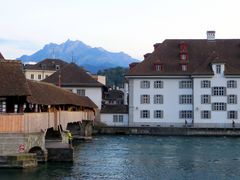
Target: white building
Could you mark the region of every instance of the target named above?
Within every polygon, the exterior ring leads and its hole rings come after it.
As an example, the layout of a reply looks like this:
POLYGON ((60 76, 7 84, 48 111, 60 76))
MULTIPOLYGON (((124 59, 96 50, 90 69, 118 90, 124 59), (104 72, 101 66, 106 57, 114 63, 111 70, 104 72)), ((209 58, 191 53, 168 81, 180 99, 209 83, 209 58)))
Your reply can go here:
POLYGON ((33 65, 29 64, 24 65, 24 69, 25 77, 28 79, 33 80, 40 81, 48 77, 57 71, 61 69, 64 65, 68 64, 68 63, 62 60, 58 59, 46 59, 42 61, 41 61, 36 64, 33 65))
POLYGON ((215 31, 207 31, 207 39, 192 40, 188 39, 166 40, 162 43, 154 44, 154 52, 144 55, 145 59, 140 63, 135 63, 130 65, 130 71, 126 74, 129 84, 129 126, 173 126, 181 127, 187 125, 198 127, 228 127, 237 126, 239 122, 240 105, 240 39, 215 39, 215 31))
POLYGON ((97 105, 99 109, 101 109, 102 95, 102 89, 104 85, 100 83, 89 75, 84 69, 80 67, 73 63, 71 63, 64 66, 58 71, 53 74, 44 80, 42 81, 54 84, 60 86, 65 89, 67 89, 81 96, 87 96, 97 105))

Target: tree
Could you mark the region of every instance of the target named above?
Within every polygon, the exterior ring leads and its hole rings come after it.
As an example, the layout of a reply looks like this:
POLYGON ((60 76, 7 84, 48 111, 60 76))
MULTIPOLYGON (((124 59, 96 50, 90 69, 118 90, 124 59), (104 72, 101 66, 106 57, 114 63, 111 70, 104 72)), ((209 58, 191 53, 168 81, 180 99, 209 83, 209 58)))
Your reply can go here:
POLYGON ((112 68, 101 70, 100 69, 97 73, 98 75, 102 75, 106 76, 106 85, 109 87, 114 87, 112 86, 119 87, 123 87, 124 81, 124 74, 126 74, 129 69, 127 68, 119 67, 115 67, 117 68, 112 68))

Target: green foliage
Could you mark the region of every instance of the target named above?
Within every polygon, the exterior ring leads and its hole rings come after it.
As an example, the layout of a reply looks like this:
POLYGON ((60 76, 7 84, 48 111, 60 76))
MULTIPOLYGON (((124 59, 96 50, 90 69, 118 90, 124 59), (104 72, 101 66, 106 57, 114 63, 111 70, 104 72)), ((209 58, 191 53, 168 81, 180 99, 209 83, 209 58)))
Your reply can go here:
POLYGON ((97 73, 98 75, 102 75, 106 76, 106 85, 109 87, 114 87, 112 86, 118 87, 116 86, 121 87, 123 87, 124 81, 124 74, 126 74, 129 69, 127 68, 119 67, 115 67, 117 68, 112 68, 101 70, 100 69, 97 73))

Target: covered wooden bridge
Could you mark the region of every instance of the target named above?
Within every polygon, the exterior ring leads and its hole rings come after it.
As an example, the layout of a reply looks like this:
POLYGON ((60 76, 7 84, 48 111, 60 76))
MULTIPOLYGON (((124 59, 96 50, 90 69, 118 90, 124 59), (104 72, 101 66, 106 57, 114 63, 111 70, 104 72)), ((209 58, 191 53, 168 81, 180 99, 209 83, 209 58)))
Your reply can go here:
POLYGON ((51 130, 60 134, 62 141, 66 141, 65 130, 71 130, 73 124, 77 126, 81 135, 88 135, 91 133, 91 129, 95 116, 95 109, 97 106, 87 97, 80 96, 68 91, 47 83, 26 80, 22 70, 22 65, 19 61, 7 60, 0 60, 0 138, 0 154, 10 154, 22 152, 31 152, 34 150, 46 151, 45 146, 45 140, 47 132, 51 130))

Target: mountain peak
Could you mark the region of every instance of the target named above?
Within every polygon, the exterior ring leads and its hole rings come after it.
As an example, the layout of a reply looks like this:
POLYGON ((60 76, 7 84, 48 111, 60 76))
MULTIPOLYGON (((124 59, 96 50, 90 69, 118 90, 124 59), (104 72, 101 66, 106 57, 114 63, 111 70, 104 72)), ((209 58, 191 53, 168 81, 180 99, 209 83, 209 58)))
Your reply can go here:
POLYGON ((66 41, 60 44, 52 43, 46 44, 43 48, 31 55, 24 55, 19 58, 17 58, 25 62, 28 61, 34 61, 38 62, 44 59, 49 58, 56 58, 64 60, 68 62, 72 62, 73 60, 86 69, 94 73, 95 73, 99 70, 105 69, 107 68, 120 66, 121 67, 127 67, 130 63, 138 61, 139 60, 134 59, 128 55, 123 52, 110 52, 101 47, 96 47, 94 48, 78 40, 73 40, 67 39, 66 41))

